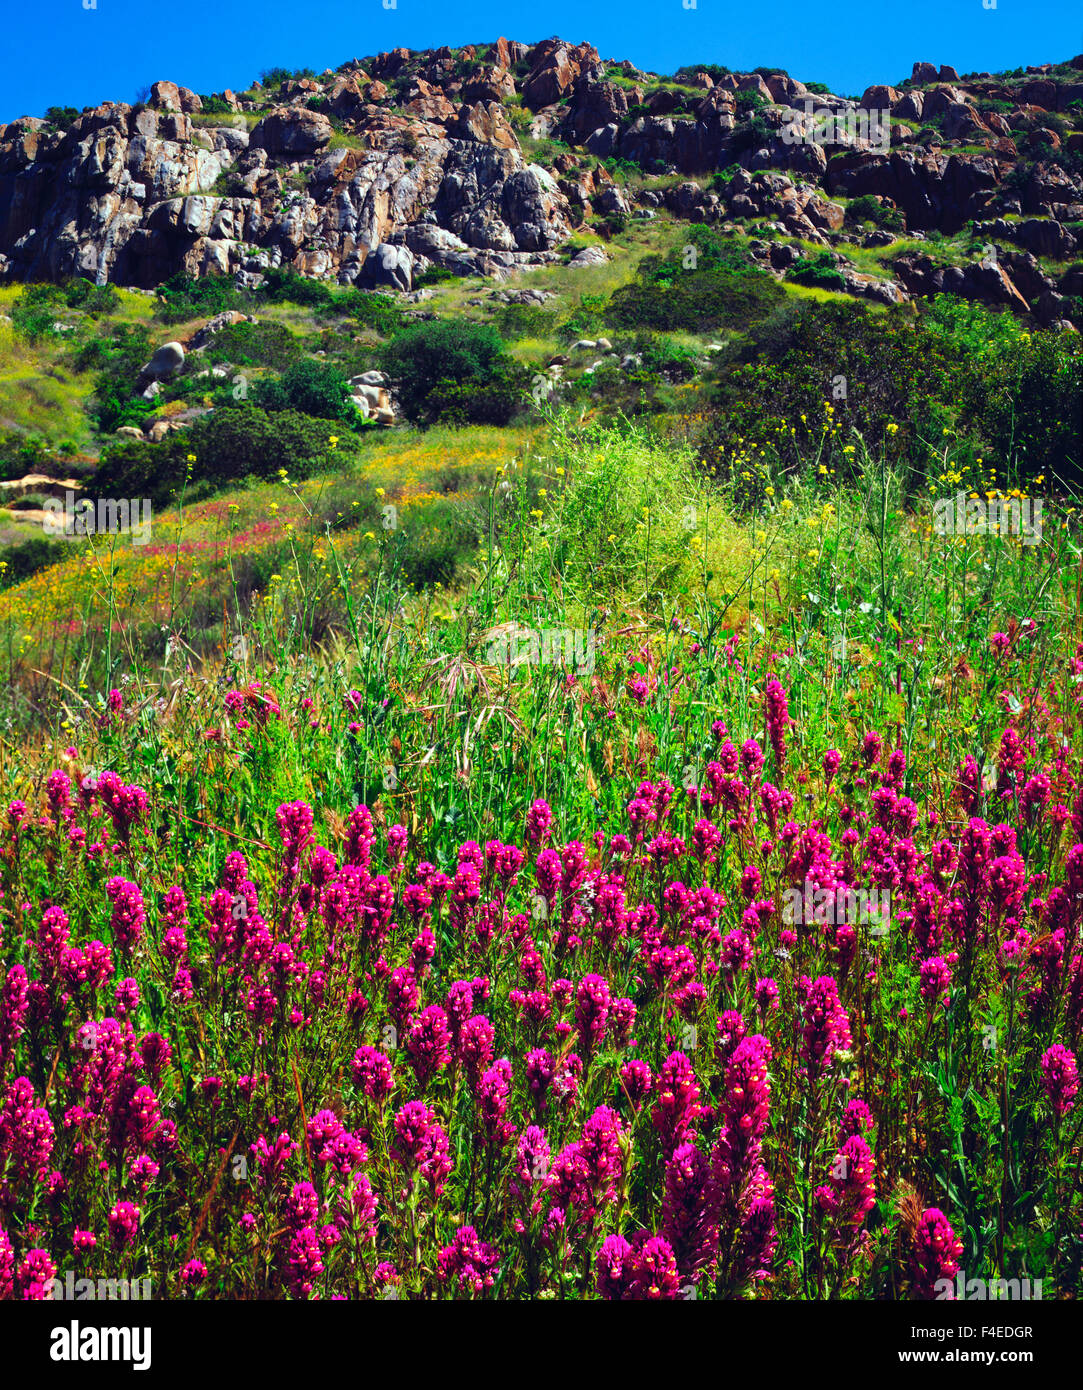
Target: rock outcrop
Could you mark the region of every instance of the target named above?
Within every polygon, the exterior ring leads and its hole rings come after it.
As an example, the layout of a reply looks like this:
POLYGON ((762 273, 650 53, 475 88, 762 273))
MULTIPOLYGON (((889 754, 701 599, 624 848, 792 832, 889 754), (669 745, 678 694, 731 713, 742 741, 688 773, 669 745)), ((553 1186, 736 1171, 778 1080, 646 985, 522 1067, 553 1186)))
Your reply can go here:
POLYGON ((155 108, 109 104, 84 113, 65 131, 51 131, 42 120, 27 118, 0 128, 0 276, 42 280, 80 276, 151 288, 173 274, 258 274, 271 266, 288 265, 304 274, 410 291, 414 275, 433 263, 498 278, 553 258, 553 249, 572 230, 572 211, 551 173, 527 160, 498 100, 447 104, 440 121, 395 114, 359 100, 363 90, 353 76, 334 84, 331 107, 350 114, 351 133, 335 148, 330 117, 296 102, 268 109, 249 132, 230 124, 192 128, 182 90, 169 82, 154 85, 155 108), (413 230, 451 234, 418 238, 411 247, 413 230))
MULTIPOLYGON (((827 245, 857 234, 868 245, 887 245, 891 232, 860 233, 845 225, 847 200, 871 195, 906 235, 953 234, 973 222, 988 237, 1028 255, 1069 262, 1083 253, 1083 181, 1072 158, 1082 147, 1083 56, 1055 70, 1046 63, 1020 79, 960 76, 951 65, 917 62, 905 82, 868 85, 859 101, 811 91, 785 73, 689 74, 681 85, 599 57, 596 48, 552 38, 530 47, 501 38, 492 45, 414 53, 402 48, 266 91, 226 92, 209 117, 198 94, 171 81, 156 81, 145 106, 105 102, 61 128, 31 116, 0 127, 0 278, 61 279, 74 275, 150 289, 173 274, 230 274, 253 286, 269 268, 287 266, 304 275, 413 294, 417 276, 432 266, 504 280, 518 270, 556 260, 557 248, 578 225, 658 214, 729 224, 765 219, 780 232, 827 245), (664 189, 645 189, 636 202, 583 154, 635 162, 649 172, 684 176, 664 189), (568 145, 547 167, 525 155, 520 134, 568 145), (725 181, 709 179, 715 169, 735 170, 725 181)), ((1030 309, 1046 319, 1079 292, 1015 282, 1002 257, 1000 277, 963 273, 961 292, 1030 309)), ((900 294, 935 281, 917 260, 900 271, 900 294)), ((570 263, 587 266, 606 254, 594 247, 570 263)), ((852 292, 881 294, 882 279, 870 288, 855 277, 852 292)))

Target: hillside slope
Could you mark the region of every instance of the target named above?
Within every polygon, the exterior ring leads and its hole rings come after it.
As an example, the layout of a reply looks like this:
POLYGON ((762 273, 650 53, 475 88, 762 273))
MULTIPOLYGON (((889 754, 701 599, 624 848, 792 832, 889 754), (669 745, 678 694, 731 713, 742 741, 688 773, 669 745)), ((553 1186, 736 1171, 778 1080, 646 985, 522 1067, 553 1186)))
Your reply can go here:
POLYGON ((594 227, 604 236, 624 218, 664 208, 698 222, 765 226, 830 248, 903 234, 930 242, 970 225, 1004 253, 960 269, 909 245, 899 253, 890 289, 851 273, 847 291, 893 301, 943 290, 1032 312, 1045 324, 1079 319, 1080 271, 1070 265, 1083 247, 1083 59, 994 77, 918 62, 904 84, 871 86, 857 99, 840 97, 781 73, 684 70, 669 78, 602 60, 594 47, 548 40, 531 47, 500 39, 493 45, 413 53, 400 49, 313 75, 272 74, 269 85, 204 97, 168 81, 156 81, 145 104, 108 103, 80 114, 57 109, 0 127, 0 277, 35 280, 81 277, 148 288, 174 275, 234 274, 250 285, 270 266, 288 266, 305 275, 408 292, 431 266, 499 279, 551 261, 575 228, 594 227))

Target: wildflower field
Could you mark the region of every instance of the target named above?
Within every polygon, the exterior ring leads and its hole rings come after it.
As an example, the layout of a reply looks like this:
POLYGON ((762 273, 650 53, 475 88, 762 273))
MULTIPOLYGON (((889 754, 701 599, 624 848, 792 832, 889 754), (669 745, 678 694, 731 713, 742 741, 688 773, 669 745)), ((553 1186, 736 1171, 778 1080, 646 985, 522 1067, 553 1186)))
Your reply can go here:
MULTIPOLYGON (((702 470, 689 447, 628 422, 604 428, 555 416, 503 449, 471 444, 470 487, 398 496, 402 512, 436 505, 435 532, 472 526, 477 548, 442 581, 417 568, 420 535, 387 511, 400 470, 349 474, 316 506, 319 483, 282 480, 166 515, 145 552, 111 538, 74 544, 72 558, 0 595, 7 690, 0 910, 0 1298, 45 1299, 60 1278, 149 1280, 155 1299, 919 1300, 958 1298, 958 1278, 1040 1282, 1046 1300, 1083 1293, 1083 1116, 1076 1065, 1083 1038, 1083 559, 1070 498, 1048 500, 1043 541, 935 534, 928 496, 905 494, 890 430, 874 442, 832 420, 829 406, 797 470, 739 440, 723 482, 702 470), (240 562, 271 537, 274 564, 240 578, 240 562)), ((956 466, 948 440, 934 489, 997 486, 956 466)))

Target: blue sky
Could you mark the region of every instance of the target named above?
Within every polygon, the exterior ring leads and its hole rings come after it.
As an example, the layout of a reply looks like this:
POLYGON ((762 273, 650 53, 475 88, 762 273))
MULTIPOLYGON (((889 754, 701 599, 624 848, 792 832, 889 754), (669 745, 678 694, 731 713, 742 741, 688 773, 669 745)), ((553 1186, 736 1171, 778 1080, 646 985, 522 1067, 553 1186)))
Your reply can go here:
POLYGON ((479 0, 394 0, 395 8, 384 8, 385 0, 245 0, 183 0, 177 5, 156 6, 131 0, 40 0, 36 3, 9 6, 5 18, 5 64, 0 100, 0 122, 43 111, 50 105, 82 107, 108 99, 132 101, 140 88, 162 77, 203 92, 244 87, 267 66, 334 68, 347 59, 401 46, 414 49, 492 40, 501 35, 530 43, 551 35, 595 44, 604 58, 629 58, 639 66, 665 74, 694 61, 723 63, 738 71, 766 64, 787 68, 795 77, 823 81, 842 94, 858 93, 871 82, 901 80, 918 59, 955 65, 961 73, 1061 61, 1083 50, 1079 0, 995 0, 996 9, 984 9, 982 0, 913 0, 905 6, 777 0, 752 4, 723 0, 682 0, 599 0, 590 6, 563 0, 541 4, 494 4, 479 0))

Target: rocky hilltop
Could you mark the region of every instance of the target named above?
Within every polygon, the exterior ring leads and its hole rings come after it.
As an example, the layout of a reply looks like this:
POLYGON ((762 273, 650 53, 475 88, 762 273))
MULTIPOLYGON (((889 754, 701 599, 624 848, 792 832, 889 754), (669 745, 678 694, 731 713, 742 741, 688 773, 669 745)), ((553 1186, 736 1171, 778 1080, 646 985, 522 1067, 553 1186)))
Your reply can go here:
POLYGON ((55 280, 73 276, 150 288, 176 273, 234 275, 253 285, 270 266, 288 266, 305 275, 410 292, 417 275, 432 265, 501 279, 552 259, 575 229, 664 208, 678 216, 725 225, 753 222, 830 248, 855 235, 844 228, 846 202, 864 196, 895 217, 895 234, 922 239, 969 225, 1017 248, 988 264, 947 268, 909 248, 896 262, 893 281, 869 287, 854 273, 847 288, 893 299, 947 289, 1034 312, 1043 322, 1068 321, 1081 286, 1078 266, 1055 273, 1043 261, 1072 262, 1083 250, 1083 59, 997 77, 918 62, 904 84, 871 86, 858 98, 844 98, 780 72, 685 71, 670 79, 602 59, 594 47, 552 39, 530 46, 501 39, 490 45, 414 53, 401 49, 347 62, 338 69, 204 98, 170 81, 156 81, 143 104, 109 103, 68 116, 24 117, 0 128, 0 278, 55 280), (649 177, 622 181, 628 169, 649 177))

